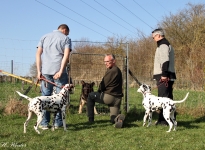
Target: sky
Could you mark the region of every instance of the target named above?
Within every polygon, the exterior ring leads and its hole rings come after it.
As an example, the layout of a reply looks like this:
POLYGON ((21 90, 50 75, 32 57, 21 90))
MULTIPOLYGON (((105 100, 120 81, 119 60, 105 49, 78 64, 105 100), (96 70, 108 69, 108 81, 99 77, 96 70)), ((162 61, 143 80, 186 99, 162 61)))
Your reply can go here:
POLYGON ((162 18, 171 14, 175 14, 181 10, 187 8, 187 3, 198 4, 205 4, 205 0, 1 0, 0 19, 0 69, 9 72, 14 71, 12 72, 18 75, 28 75, 30 65, 34 63, 35 61, 36 46, 41 36, 54 30, 61 24, 66 24, 69 26, 70 30, 69 38, 73 41, 77 41, 86 40, 94 42, 105 42, 108 37, 126 37, 132 39, 137 38, 137 32, 140 31, 149 36, 154 29, 158 27, 158 23, 164 19, 162 18), (14 66, 11 71, 11 61, 13 61, 14 66))

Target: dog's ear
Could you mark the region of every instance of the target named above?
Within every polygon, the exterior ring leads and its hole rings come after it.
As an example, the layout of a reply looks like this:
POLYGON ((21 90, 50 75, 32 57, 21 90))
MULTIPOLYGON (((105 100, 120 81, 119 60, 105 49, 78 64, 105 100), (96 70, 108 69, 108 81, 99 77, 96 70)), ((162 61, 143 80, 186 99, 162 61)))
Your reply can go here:
POLYGON ((67 85, 71 88, 74 88, 74 84, 69 84, 67 85))
POLYGON ((148 91, 151 92, 151 86, 146 84, 142 84, 144 90, 148 92, 148 91))
POLYGON ((151 91, 151 86, 150 85, 148 86, 150 91, 151 91))
POLYGON ((147 87, 145 84, 142 84, 143 87, 146 91, 147 87))
POLYGON ((82 80, 81 83, 83 85, 86 83, 82 80))

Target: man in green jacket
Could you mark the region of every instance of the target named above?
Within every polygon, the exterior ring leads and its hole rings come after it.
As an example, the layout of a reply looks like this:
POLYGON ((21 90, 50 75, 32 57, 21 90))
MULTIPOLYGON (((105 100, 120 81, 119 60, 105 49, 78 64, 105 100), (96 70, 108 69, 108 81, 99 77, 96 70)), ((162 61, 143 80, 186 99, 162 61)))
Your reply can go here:
POLYGON ((87 103, 88 113, 89 122, 94 122, 94 108, 95 102, 96 102, 109 105, 110 111, 110 119, 111 123, 115 124, 116 129, 117 128, 121 128, 123 125, 124 117, 125 119, 124 115, 120 114, 119 115, 121 102, 123 96, 122 89, 122 84, 123 82, 122 77, 122 73, 120 69, 116 66, 116 62, 115 57, 113 54, 106 54, 104 60, 107 70, 99 86, 98 92, 91 92, 88 97, 87 103))

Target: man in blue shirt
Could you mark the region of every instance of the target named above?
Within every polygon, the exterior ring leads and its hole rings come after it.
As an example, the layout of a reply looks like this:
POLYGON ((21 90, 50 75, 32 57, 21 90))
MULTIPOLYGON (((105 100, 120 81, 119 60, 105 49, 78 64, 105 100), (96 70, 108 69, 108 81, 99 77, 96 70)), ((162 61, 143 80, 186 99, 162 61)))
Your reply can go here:
MULTIPOLYGON (((40 79, 42 74, 47 80, 48 80, 58 85, 58 87, 56 88, 56 92, 59 93, 61 89, 57 88, 60 87, 68 83, 68 77, 66 69, 66 66, 69 61, 69 57, 71 49, 69 48, 70 46, 69 38, 67 36, 69 33, 69 27, 65 24, 61 24, 58 28, 58 30, 56 30, 41 37, 37 47, 36 58, 37 74, 37 78, 40 79)), ((44 81, 42 81, 41 84, 41 91, 43 96, 49 96, 52 94, 54 85, 44 81)), ((46 129, 48 129, 49 121, 50 123, 50 113, 46 111, 40 127, 45 130, 46 129)), ((56 129, 57 128, 63 126, 61 113, 59 111, 56 116, 54 125, 56 129)))

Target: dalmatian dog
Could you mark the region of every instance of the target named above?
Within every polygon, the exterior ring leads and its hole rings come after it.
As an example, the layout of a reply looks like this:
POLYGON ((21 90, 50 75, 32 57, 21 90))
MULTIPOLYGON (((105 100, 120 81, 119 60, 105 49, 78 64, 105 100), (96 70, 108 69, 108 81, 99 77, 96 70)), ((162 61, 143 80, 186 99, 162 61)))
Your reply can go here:
POLYGON ((177 122, 174 116, 174 112, 176 111, 176 106, 175 104, 184 102, 187 98, 189 94, 189 92, 188 92, 183 100, 177 101, 173 101, 172 99, 165 97, 158 97, 154 95, 151 94, 151 88, 149 85, 143 84, 142 84, 137 91, 138 92, 142 93, 143 97, 142 105, 144 106, 145 110, 145 114, 143 120, 143 126, 147 125, 146 124, 147 117, 149 116, 148 123, 147 127, 149 127, 151 123, 152 119, 152 114, 154 111, 158 111, 159 109, 163 109, 163 115, 166 120, 167 121, 169 125, 169 130, 166 132, 170 132, 172 129, 173 128, 173 131, 175 131, 177 126, 177 122), (173 127, 174 126, 174 129, 173 127))
MULTIPOLYGON (((69 94, 74 94, 75 88, 75 87, 71 82, 72 87, 70 87, 69 92, 69 94)), ((55 94, 57 94, 57 89, 56 88, 58 87, 54 86, 53 85, 53 90, 52 95, 55 94)))
POLYGON ((29 100, 28 109, 28 117, 25 123, 24 124, 24 133, 26 133, 26 126, 27 126, 29 121, 31 118, 33 113, 35 113, 37 116, 37 121, 35 125, 34 126, 35 131, 39 134, 40 134, 38 127, 42 120, 44 115, 45 110, 48 111, 55 114, 54 115, 53 122, 52 131, 54 131, 54 125, 56 114, 59 111, 61 111, 62 115, 63 125, 65 131, 67 130, 66 127, 65 118, 66 112, 66 108, 69 102, 68 101, 68 96, 69 90, 74 86, 70 84, 66 84, 61 90, 59 94, 54 94, 51 96, 40 96, 33 98, 27 97, 29 96, 24 95, 17 91, 16 91, 20 96, 25 98, 25 99, 29 100))
MULTIPOLYGON (((75 87, 72 83, 72 87, 70 87, 69 92, 69 94, 74 94, 75 88, 75 87)), ((53 90, 52 95, 57 94, 57 87, 55 86, 53 86, 53 90)), ((68 109, 70 105, 70 97, 69 96, 67 97, 68 101, 68 109)))
MULTIPOLYGON (((87 100, 89 93, 94 91, 93 86, 96 84, 94 82, 90 83, 87 83, 82 80, 81 82, 82 86, 82 88, 80 98, 79 110, 79 114, 81 114, 84 106, 87 102, 87 100)), ((98 114, 97 109, 96 111, 96 107, 94 107, 94 113, 97 114, 98 114)), ((87 106, 86 109, 87 111, 87 106)))

